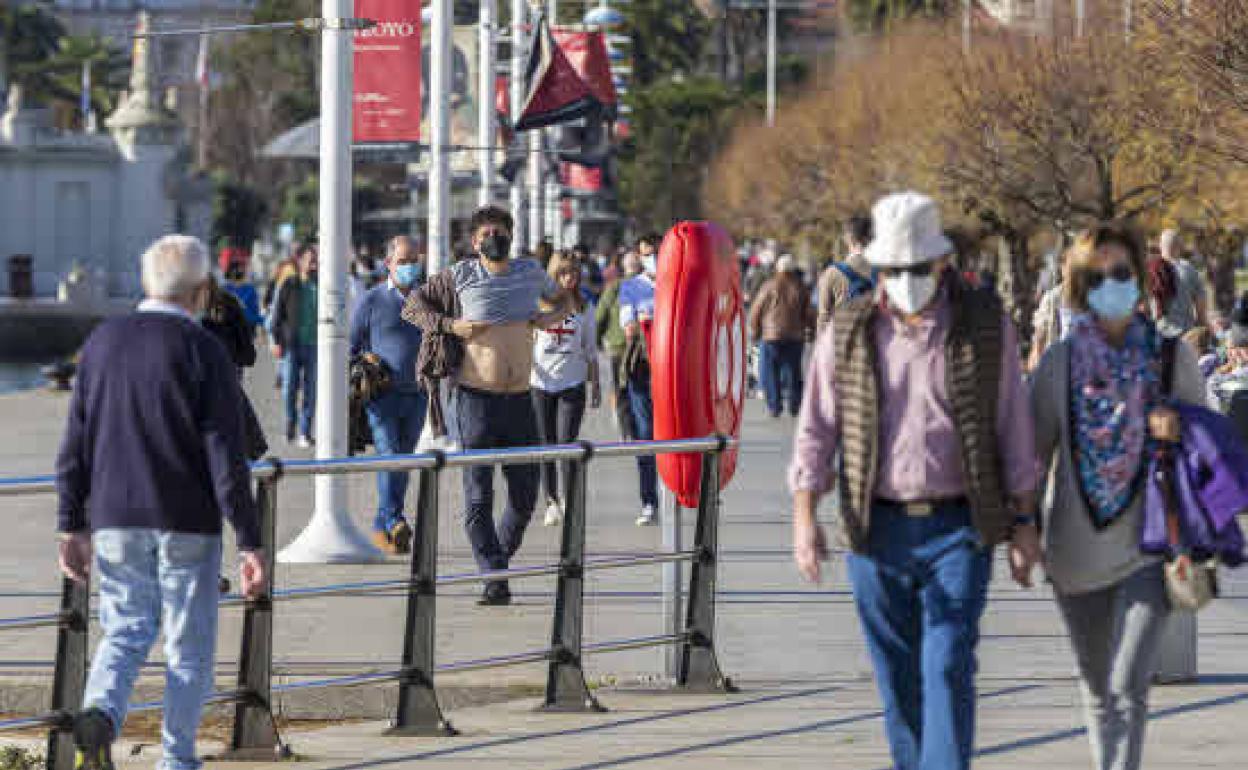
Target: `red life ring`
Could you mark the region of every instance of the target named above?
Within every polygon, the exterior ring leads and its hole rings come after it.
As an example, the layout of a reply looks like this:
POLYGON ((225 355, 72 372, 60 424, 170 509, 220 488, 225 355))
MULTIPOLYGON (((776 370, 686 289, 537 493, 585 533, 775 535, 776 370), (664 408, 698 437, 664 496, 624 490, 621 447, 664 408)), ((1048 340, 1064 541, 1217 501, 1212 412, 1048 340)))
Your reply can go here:
MULTIPOLYGON (((745 393, 746 371, 746 335, 739 266, 732 240, 722 228, 710 222, 687 222, 676 225, 665 237, 659 253, 654 320, 650 350, 655 440, 707 437, 714 434, 739 437, 745 393)), ((661 477, 683 507, 698 506, 701 464, 701 454, 660 455, 657 462, 661 477)), ((721 455, 720 476, 721 489, 733 478, 738 455, 734 448, 721 455)))

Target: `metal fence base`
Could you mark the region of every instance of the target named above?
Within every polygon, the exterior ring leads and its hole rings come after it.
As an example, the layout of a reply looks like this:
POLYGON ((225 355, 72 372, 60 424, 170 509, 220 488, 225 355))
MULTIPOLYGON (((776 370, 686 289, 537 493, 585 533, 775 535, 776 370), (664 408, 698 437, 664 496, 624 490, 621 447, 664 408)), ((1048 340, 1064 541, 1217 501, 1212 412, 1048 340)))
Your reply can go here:
POLYGON ((71 735, 72 717, 81 706, 87 676, 89 633, 89 586, 62 578, 61 614, 62 618, 57 634, 56 662, 53 685, 52 710, 61 717, 48 734, 46 767, 50 770, 73 770, 76 759, 76 748, 71 735))

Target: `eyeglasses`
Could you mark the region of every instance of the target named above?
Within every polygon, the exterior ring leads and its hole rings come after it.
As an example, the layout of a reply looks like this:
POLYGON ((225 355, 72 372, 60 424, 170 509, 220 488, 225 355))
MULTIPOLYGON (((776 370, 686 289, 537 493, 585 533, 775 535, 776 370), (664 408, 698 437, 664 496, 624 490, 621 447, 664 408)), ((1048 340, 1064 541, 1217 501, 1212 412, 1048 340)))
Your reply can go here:
POLYGON ((933 263, 923 263, 923 264, 901 267, 889 267, 880 269, 880 273, 886 278, 891 278, 898 277, 904 274, 919 277, 925 277, 931 275, 933 271, 933 263))
POLYGON ((1087 276, 1087 285, 1089 290, 1094 290, 1100 287, 1103 282, 1108 278, 1120 282, 1131 281, 1134 277, 1134 273, 1130 265, 1125 263, 1118 263, 1105 272, 1092 270, 1088 271, 1087 276))

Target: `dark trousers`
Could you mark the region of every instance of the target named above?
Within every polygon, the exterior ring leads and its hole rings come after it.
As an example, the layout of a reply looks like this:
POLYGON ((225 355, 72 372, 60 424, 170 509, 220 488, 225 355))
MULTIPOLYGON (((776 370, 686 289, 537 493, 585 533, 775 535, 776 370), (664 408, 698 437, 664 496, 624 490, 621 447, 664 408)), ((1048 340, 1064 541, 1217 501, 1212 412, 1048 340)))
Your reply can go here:
MULTIPOLYGON (((478 568, 483 571, 506 569, 520 545, 536 504, 539 484, 539 469, 537 465, 510 465, 502 468, 507 485, 507 501, 500 526, 496 528, 493 516, 494 486, 494 466, 467 467, 463 473, 463 484, 466 503, 465 526, 478 568)), ((497 394, 459 387, 454 402, 463 448, 467 450, 508 448, 537 445, 538 434, 532 398, 529 393, 497 394)))
POLYGON ((773 416, 777 416, 783 412, 784 403, 787 401, 791 414, 797 415, 799 411, 803 387, 802 376, 802 361, 805 342, 798 340, 762 341, 759 346, 761 383, 765 393, 768 409, 773 416))
MULTIPOLYGON (((393 389, 366 404, 366 412, 378 455, 402 455, 412 453, 423 429, 426 414, 427 398, 424 389, 393 389)), ((378 473, 378 507, 373 526, 374 531, 389 532, 404 519, 403 514, 410 473, 406 471, 383 472, 378 473)))
POLYGON ((635 440, 635 430, 633 424, 632 408, 629 399, 627 378, 621 373, 623 355, 610 357, 610 364, 613 377, 613 404, 622 440, 627 441, 635 440))
MULTIPOLYGON (((648 441, 653 439, 653 406, 648 372, 645 376, 631 377, 628 384, 628 395, 632 414, 636 440, 648 441)), ((640 495, 643 505, 658 506, 657 484, 658 480, 656 459, 653 455, 637 457, 640 485, 640 495)))
MULTIPOLYGON (((534 388, 533 399, 542 444, 547 445, 570 443, 578 438, 586 405, 586 384, 582 384, 555 393, 534 388)), ((558 482, 558 472, 555 461, 543 464, 543 479, 547 500, 566 501, 566 495, 560 488, 558 482)), ((571 461, 563 461, 563 474, 566 485, 570 476, 571 461)))
POLYGON ((894 506, 877 504, 873 509, 867 552, 849 555, 847 564, 858 613, 874 667, 877 686, 883 703, 885 732, 897 770, 968 770, 974 750, 976 649, 991 571, 991 550, 982 547, 966 507, 949 506, 927 517, 910 517, 894 506))

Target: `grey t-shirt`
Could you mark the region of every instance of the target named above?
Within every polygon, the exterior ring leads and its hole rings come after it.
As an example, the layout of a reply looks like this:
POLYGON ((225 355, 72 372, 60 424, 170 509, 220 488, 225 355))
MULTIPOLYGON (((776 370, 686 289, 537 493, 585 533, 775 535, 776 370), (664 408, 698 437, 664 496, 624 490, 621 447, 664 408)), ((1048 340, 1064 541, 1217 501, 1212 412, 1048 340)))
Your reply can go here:
POLYGON ((532 320, 539 312, 539 299, 552 298, 558 293, 556 285, 537 261, 529 259, 511 260, 505 272, 494 274, 489 272, 477 258, 458 263, 451 268, 464 320, 485 322, 495 324, 505 324, 532 320))
POLYGON ((1175 296, 1166 308, 1163 318, 1157 324, 1164 334, 1177 336, 1185 333, 1198 324, 1197 307, 1200 300, 1205 294, 1205 284, 1198 270, 1190 261, 1180 260, 1173 263, 1176 270, 1177 283, 1175 296))

